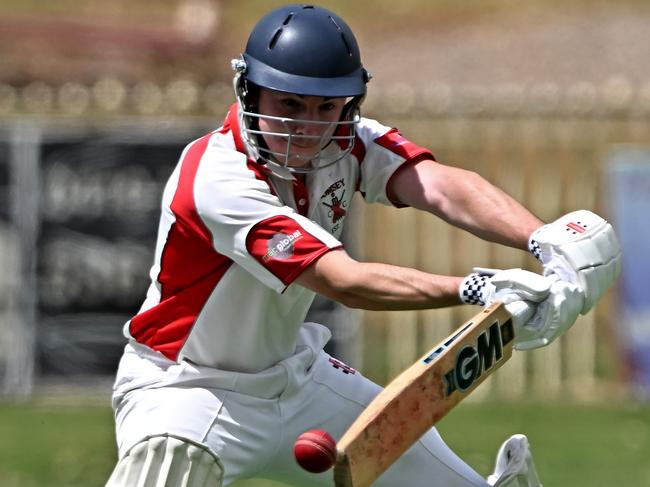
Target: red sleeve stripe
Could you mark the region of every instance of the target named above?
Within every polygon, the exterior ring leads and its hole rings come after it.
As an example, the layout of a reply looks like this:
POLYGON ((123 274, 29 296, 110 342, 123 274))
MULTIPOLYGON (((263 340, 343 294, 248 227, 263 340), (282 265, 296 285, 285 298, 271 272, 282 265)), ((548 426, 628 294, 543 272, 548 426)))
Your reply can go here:
POLYGON ((248 252, 263 266, 288 286, 314 261, 325 253, 332 249, 307 231, 294 220, 285 216, 275 216, 258 223, 251 229, 247 237, 246 244, 248 252))
MULTIPOLYGON (((392 174, 387 183, 386 188, 390 187, 390 181, 400 170, 409 165, 425 159, 430 159, 435 161, 435 157, 431 151, 416 144, 403 137, 397 129, 393 128, 383 135, 375 139, 375 143, 387 149, 405 159, 404 163, 392 174)), ((399 208, 405 207, 406 205, 389 197, 393 205, 399 208)))
POLYGON ((389 189, 392 185, 392 181, 398 173, 406 168, 411 166, 422 160, 429 159, 429 155, 427 153, 423 153, 407 161, 406 161, 397 168, 389 178, 386 185, 388 198, 393 205, 397 208, 403 208, 408 206, 397 199, 397 198, 390 194, 389 189))
POLYGON ((402 136, 397 129, 393 128, 383 135, 375 139, 374 142, 407 160, 410 160, 417 157, 427 156, 435 160, 434 156, 431 151, 412 142, 402 136))

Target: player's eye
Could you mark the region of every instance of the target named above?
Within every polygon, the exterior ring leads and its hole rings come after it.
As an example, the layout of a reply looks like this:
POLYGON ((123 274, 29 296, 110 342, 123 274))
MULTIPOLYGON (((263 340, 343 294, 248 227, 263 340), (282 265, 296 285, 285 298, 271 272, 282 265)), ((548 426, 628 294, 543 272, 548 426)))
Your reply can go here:
POLYGON ((331 111, 336 109, 336 105, 334 103, 330 102, 327 102, 319 106, 322 111, 331 111))
POLYGON ((284 108, 295 110, 300 108, 302 103, 298 100, 294 98, 284 98, 280 100, 280 102, 284 108))

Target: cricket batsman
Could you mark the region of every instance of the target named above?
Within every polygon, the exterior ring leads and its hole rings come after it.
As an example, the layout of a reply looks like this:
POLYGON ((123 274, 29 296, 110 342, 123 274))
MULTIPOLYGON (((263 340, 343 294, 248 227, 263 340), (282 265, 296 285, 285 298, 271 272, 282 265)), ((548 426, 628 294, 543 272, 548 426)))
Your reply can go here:
MULTIPOLYGON (((332 474, 308 474, 296 464, 291 451, 295 438, 309 428, 323 428, 338 439, 381 388, 322 351, 331 334, 324 325, 303 322, 316 293, 351 307, 372 310, 411 310, 468 304, 485 305, 501 299, 513 316, 516 348, 522 350, 546 346, 571 327, 579 314, 588 312, 615 280, 620 270, 620 251, 611 225, 590 211, 578 210, 547 224, 476 173, 438 163, 431 151, 410 141, 397 130, 359 115, 371 76, 363 66, 355 36, 344 20, 331 11, 312 5, 288 5, 269 12, 254 26, 242 55, 233 61, 235 99, 221 127, 188 144, 164 189, 151 283, 141 308, 123 327, 128 340, 116 374, 113 399, 119 460, 106 486, 216 487, 254 476, 298 486, 332 486, 332 474), (358 261, 349 256, 339 239, 355 192, 368 203, 418 208, 484 239, 534 253, 542 263, 542 275, 518 269, 480 271, 464 276, 443 276, 382 263, 358 261)), ((379 478, 375 485, 421 487, 540 486, 525 435, 514 435, 499 449, 494 473, 485 480, 447 447, 436 430, 431 429, 379 478)))

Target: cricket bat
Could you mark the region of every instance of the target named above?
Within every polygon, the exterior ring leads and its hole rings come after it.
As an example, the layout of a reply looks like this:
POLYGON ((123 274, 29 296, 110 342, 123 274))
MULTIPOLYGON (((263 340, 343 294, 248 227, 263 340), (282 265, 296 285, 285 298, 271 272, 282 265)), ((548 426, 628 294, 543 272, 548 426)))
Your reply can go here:
POLYGON ((373 400, 346 432, 337 444, 337 456, 334 468, 335 487, 368 487, 416 441, 491 374, 511 357, 514 341, 514 330, 511 316, 502 303, 496 302, 481 311, 398 376, 373 400))

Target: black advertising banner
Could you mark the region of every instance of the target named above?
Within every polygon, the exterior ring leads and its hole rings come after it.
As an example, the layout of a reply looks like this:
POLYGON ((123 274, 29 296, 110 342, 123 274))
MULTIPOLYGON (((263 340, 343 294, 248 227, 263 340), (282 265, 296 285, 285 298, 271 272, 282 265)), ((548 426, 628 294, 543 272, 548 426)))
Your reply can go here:
POLYGON ((62 142, 45 142, 41 148, 41 221, 37 247, 38 316, 37 363, 42 374, 109 374, 113 373, 125 342, 121 333, 122 325, 139 309, 149 284, 149 272, 153 257, 162 192, 186 142, 131 143, 118 139, 86 137, 82 139, 62 142))

